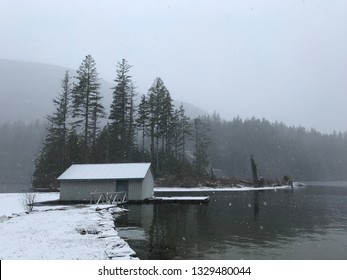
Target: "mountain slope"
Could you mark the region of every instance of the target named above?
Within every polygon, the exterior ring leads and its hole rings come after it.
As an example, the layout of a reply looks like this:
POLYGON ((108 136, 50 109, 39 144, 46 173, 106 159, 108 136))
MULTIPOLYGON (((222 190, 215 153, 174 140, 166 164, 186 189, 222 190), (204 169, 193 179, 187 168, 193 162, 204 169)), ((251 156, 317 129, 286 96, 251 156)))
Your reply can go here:
MULTIPOLYGON (((21 120, 28 122, 43 118, 52 112, 53 106, 52 99, 58 95, 61 89, 61 81, 67 68, 39 63, 22 62, 0 59, 0 93, 2 102, 0 104, 0 122, 15 121, 21 120)), ((111 85, 102 80, 101 84, 104 95, 111 99, 111 85)), ((70 70, 70 75, 74 76, 74 70, 70 70)))
MULTIPOLYGON (((0 123, 11 121, 22 121, 29 122, 44 119, 47 115, 52 113, 53 109, 53 104, 52 99, 58 96, 61 89, 61 81, 66 70, 70 70, 70 76, 74 76, 75 70, 68 69, 63 67, 39 63, 24 62, 0 59, 0 95, 1 99, 0 106, 0 123)), ((104 98, 103 102, 107 113, 108 112, 112 101, 112 89, 113 85, 101 79, 101 91, 104 98)), ((200 115, 205 115, 208 113, 190 104, 182 103, 186 109, 187 116, 196 117, 200 115)), ((182 102, 176 101, 175 104, 178 107, 182 102)), ((139 93, 138 97, 144 93, 139 93)), ((174 93, 170 94, 174 97, 174 93)))

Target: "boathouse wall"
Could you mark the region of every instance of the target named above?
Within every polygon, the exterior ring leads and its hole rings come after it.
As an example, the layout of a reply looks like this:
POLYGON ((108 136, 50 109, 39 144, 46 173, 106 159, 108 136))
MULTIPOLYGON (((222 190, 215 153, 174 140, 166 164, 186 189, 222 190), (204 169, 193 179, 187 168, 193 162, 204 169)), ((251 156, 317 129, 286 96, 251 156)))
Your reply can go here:
POLYGON ((143 200, 153 196, 154 180, 152 172, 149 164, 145 163, 143 164, 140 163, 136 164, 113 164, 73 165, 61 175, 58 179, 60 182, 60 200, 65 201, 90 201, 92 192, 102 192, 106 193, 115 192, 127 192, 127 200, 131 201, 134 200, 143 200))
POLYGON ((91 192, 116 192, 116 180, 65 180, 60 182, 60 200, 69 201, 89 201, 91 197, 91 192))

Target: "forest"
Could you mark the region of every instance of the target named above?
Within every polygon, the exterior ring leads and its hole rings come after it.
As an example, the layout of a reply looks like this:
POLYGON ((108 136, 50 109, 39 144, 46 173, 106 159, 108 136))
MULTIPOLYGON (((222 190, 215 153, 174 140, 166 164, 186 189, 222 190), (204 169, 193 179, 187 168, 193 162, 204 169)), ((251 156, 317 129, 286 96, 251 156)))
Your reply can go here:
POLYGON ((115 84, 113 88, 113 100, 108 111, 103 105, 98 74, 94 59, 89 55, 82 61, 73 82, 67 71, 61 83, 61 94, 53 100, 55 107, 55 111, 47 117, 48 123, 48 130, 40 153, 35 162, 35 169, 32 182, 34 188, 53 188, 57 186, 56 178, 68 167, 74 163, 148 162, 152 162, 152 168, 156 178, 183 177, 189 176, 198 177, 203 176, 208 166, 207 153, 208 142, 207 133, 207 125, 199 118, 191 120, 186 116, 183 106, 175 109, 170 93, 161 78, 156 77, 146 96, 142 94, 139 105, 135 105, 136 88, 129 72, 132 66, 124 59, 117 64, 116 76, 114 80, 115 84), (194 147, 192 158, 187 157, 188 145, 194 147))
POLYGON ((153 171, 157 179, 183 180, 192 179, 199 181, 222 178, 241 179, 251 179, 250 160, 251 154, 257 163, 259 175, 272 180, 280 180, 285 174, 296 180, 347 180, 347 134, 340 132, 329 134, 323 134, 313 129, 307 130, 303 127, 289 127, 282 123, 271 123, 264 119, 253 118, 244 120, 236 116, 233 120, 224 120, 216 113, 191 119, 187 115, 183 106, 175 107, 169 90, 161 78, 156 77, 146 94, 139 95, 131 74, 131 67, 125 59, 118 62, 114 81, 112 102, 107 109, 102 103, 103 97, 100 90, 99 76, 94 59, 89 54, 82 62, 73 78, 67 71, 61 80, 60 94, 53 99, 54 109, 44 122, 26 123, 20 122, 0 124, 0 183, 30 183, 36 188, 53 188, 57 186, 56 178, 68 167, 74 163, 151 162, 153 171))
POLYGON ((295 180, 310 181, 327 180, 347 180, 347 134, 343 133, 323 134, 313 129, 308 131, 303 127, 289 127, 282 123, 271 123, 264 119, 258 119, 254 118, 243 120, 237 117, 230 121, 221 120, 217 113, 211 117, 206 117, 205 120, 210 130, 209 135, 210 140, 209 155, 210 164, 213 168, 220 169, 223 175, 232 178, 251 178, 250 163, 250 155, 252 154, 258 166, 258 173, 265 178, 276 180, 281 180, 285 175, 289 176, 295 180))

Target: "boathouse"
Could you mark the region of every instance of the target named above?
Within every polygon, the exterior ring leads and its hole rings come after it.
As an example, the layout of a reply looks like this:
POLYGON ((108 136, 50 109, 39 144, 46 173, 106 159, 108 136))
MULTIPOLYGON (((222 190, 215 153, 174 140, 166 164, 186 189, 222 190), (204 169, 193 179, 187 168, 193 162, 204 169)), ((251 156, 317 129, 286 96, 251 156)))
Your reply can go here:
POLYGON ((154 179, 153 176, 150 163, 119 163, 115 164, 72 164, 58 179, 60 183, 60 201, 90 201, 92 193, 101 193, 124 192, 127 194, 127 201, 139 201, 153 196, 154 179))

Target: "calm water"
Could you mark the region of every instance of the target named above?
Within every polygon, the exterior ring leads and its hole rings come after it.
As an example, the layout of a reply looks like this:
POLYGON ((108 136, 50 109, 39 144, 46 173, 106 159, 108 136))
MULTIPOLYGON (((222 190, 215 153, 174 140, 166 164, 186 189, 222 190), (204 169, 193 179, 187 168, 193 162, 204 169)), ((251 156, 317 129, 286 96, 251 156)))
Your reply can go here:
POLYGON ((26 192, 30 191, 31 188, 31 184, 30 183, 24 184, 26 183, 0 183, 0 193, 19 193, 26 192))
POLYGON ((205 205, 193 204, 169 204, 128 205, 129 213, 116 218, 116 226, 119 233, 137 253, 139 259, 347 259, 347 183, 339 183, 321 184, 315 183, 309 186, 296 188, 292 191, 286 190, 255 192, 222 192, 208 193, 211 198, 210 203, 205 205))

